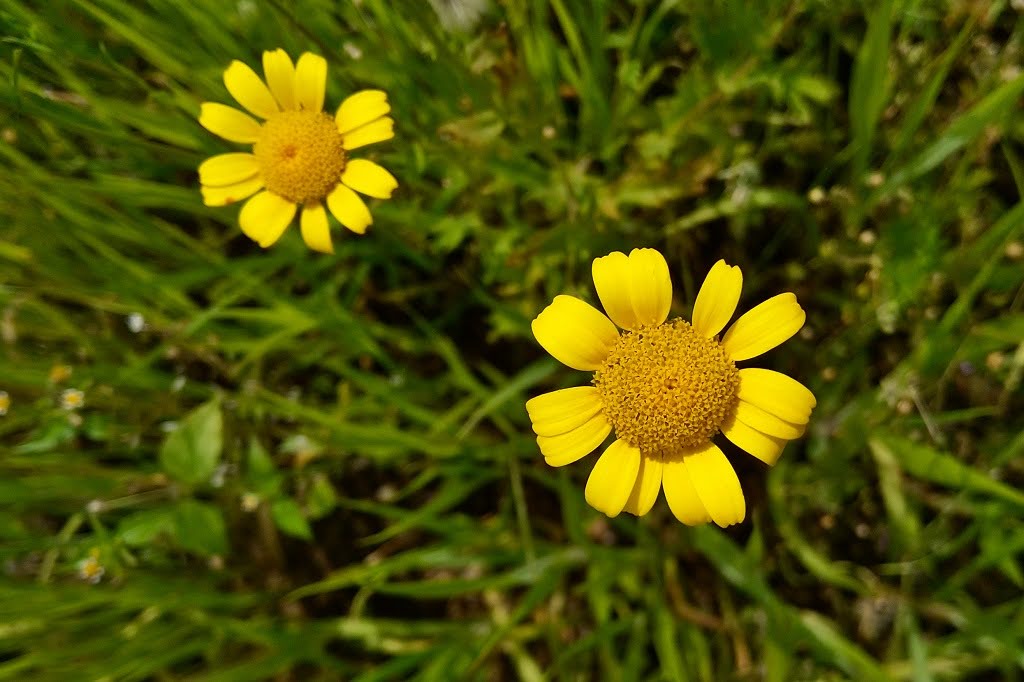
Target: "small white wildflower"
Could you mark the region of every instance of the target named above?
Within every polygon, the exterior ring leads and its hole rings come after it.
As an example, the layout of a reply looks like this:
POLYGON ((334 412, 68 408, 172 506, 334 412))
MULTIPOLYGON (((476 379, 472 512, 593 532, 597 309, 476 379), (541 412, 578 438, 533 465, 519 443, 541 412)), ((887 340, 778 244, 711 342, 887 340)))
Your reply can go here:
POLYGON ((105 573, 105 569, 99 561, 99 550, 94 548, 90 551, 89 556, 79 561, 77 565, 78 574, 81 579, 93 584, 99 583, 105 573))
POLYGON ((363 54, 362 50, 357 46, 350 42, 345 42, 342 46, 342 48, 349 57, 354 60, 358 60, 362 58, 363 54))
POLYGON ((126 324, 129 330, 134 333, 139 333, 145 329, 146 325, 145 320, 142 314, 137 312, 133 312, 126 318, 126 324))
POLYGON ((75 410, 84 406, 84 394, 81 390, 70 388, 65 390, 61 393, 60 400, 61 407, 66 410, 75 410))

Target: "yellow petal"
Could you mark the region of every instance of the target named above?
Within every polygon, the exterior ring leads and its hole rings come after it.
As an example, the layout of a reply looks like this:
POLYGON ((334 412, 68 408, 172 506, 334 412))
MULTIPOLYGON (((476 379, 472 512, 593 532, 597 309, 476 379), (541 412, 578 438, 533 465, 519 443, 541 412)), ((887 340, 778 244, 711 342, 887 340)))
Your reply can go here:
POLYGON ((309 248, 322 253, 334 253, 326 212, 322 204, 307 204, 302 211, 300 219, 300 225, 302 237, 309 248))
POLYGON ((264 119, 268 118, 279 111, 278 105, 270 91, 252 68, 240 61, 234 60, 224 72, 223 80, 229 92, 239 104, 252 113, 264 119))
POLYGON ((760 368, 744 368, 739 371, 740 384, 738 392, 739 398, 786 421, 796 424, 807 424, 812 410, 816 405, 816 400, 812 392, 796 380, 782 373, 760 368))
POLYGON ((360 147, 394 138, 393 126, 395 121, 389 117, 384 117, 343 134, 342 144, 345 150, 352 150, 360 147))
POLYGON ((642 516, 648 513, 653 506, 661 489, 664 465, 660 456, 652 456, 643 455, 641 461, 636 481, 623 510, 637 516, 642 516))
POLYGON ((300 108, 307 111, 322 111, 325 95, 327 67, 327 62, 323 57, 308 52, 301 55, 295 67, 295 84, 296 98, 300 108))
POLYGON ((246 114, 231 107, 217 103, 203 103, 198 121, 202 126, 211 132, 229 141, 244 143, 254 143, 260 135, 261 126, 256 120, 246 114))
POLYGON ((787 292, 768 299, 740 317, 725 334, 722 344, 730 358, 737 362, 755 357, 781 344, 795 334, 804 324, 807 315, 798 304, 795 294, 787 292))
POLYGON ((610 517, 615 517, 622 511, 636 482, 641 458, 640 450, 616 439, 604 452, 595 465, 588 479, 585 490, 585 500, 594 508, 610 517))
POLYGON ((266 81, 271 92, 283 110, 294 110, 298 108, 295 93, 295 69, 291 59, 284 49, 279 49, 271 51, 263 51, 263 65, 266 81))
POLYGON ((228 153, 211 157, 202 162, 198 168, 199 177, 201 185, 221 187, 236 184, 253 177, 260 171, 255 156, 249 153, 228 153))
POLYGON ((711 517, 701 501, 682 457, 678 455, 674 455, 665 459, 663 466, 663 486, 667 503, 674 516, 681 522, 689 526, 695 526, 705 524, 711 521, 711 517))
POLYGON ((384 199, 390 198, 392 193, 398 186, 397 180, 386 170, 377 164, 363 159, 354 159, 347 163, 341 178, 342 183, 354 190, 368 196, 384 199))
POLYGON ((587 421, 602 409, 602 404, 598 390, 592 386, 581 386, 554 391, 540 395, 527 401, 526 406, 535 434, 550 437, 571 431, 587 421))
POLYGON ((240 213, 239 220, 242 231, 264 248, 268 247, 277 241, 294 217, 297 208, 296 204, 268 191, 264 191, 250 199, 243 207, 240 213))
POLYGON ((226 206, 242 200, 250 196, 264 187, 263 179, 258 175, 238 183, 219 187, 201 186, 200 190, 206 206, 226 206))
POLYGON ((667 319, 672 297, 672 286, 668 266, 663 255, 655 249, 643 248, 645 249, 635 249, 629 254, 630 266, 630 293, 633 309, 638 323, 642 325, 659 325, 667 319))
POLYGON ((735 415, 731 415, 722 426, 722 433, 733 443, 753 456, 771 466, 775 464, 782 452, 787 442, 785 439, 774 437, 761 432, 736 419, 735 415))
POLYGON ((616 328, 608 318, 590 305, 575 297, 560 294, 532 321, 532 330, 540 345, 557 360, 572 368, 584 371, 592 371, 598 369, 607 357, 618 336, 616 328))
POLYGON ((372 217, 366 205, 353 190, 340 184, 327 196, 327 205, 331 212, 340 223, 350 230, 358 234, 364 234, 366 230, 372 223, 372 217))
POLYGON ((536 440, 547 464, 554 467, 564 466, 578 460, 591 452, 601 444, 611 431, 611 425, 602 413, 598 413, 572 431, 552 437, 538 436, 536 440))
POLYGON ((340 133, 344 134, 366 124, 374 121, 388 114, 391 109, 385 92, 380 90, 365 90, 356 93, 345 99, 339 107, 336 114, 336 122, 340 133))
POLYGON ((725 455, 716 445, 710 443, 706 446, 686 453, 683 460, 697 494, 714 522, 723 528, 741 522, 745 517, 745 500, 737 475, 725 455))
POLYGON ((742 274, 739 266, 730 266, 723 260, 719 260, 709 272, 702 285, 695 302, 692 324, 695 330, 709 338, 719 334, 733 315, 739 300, 742 286, 742 274))
POLYGON ((606 256, 595 259, 592 266, 592 274, 598 296, 606 313, 615 324, 624 329, 631 329, 639 325, 634 311, 630 294, 630 259, 623 252, 612 252, 606 256))
POLYGON ((736 405, 736 418, 745 424, 767 435, 782 439, 791 440, 802 436, 806 427, 805 424, 798 425, 781 419, 741 399, 736 405))

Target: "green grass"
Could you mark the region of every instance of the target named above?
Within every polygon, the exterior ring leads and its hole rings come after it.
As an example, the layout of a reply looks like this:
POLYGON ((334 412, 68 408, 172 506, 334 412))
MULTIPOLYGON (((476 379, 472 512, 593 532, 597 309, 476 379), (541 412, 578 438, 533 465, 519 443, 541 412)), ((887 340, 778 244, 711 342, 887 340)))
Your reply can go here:
POLYGON ((1024 399, 1024 116, 1024 23, 1009 2, 585 2, 581 0, 477 2, 396 3, 81 0, 49 3, 3 0, 0 13, 0 387, 12 400, 0 432, 0 680, 220 680, 1003 680, 1024 679, 1024 399), (747 496, 748 520, 728 530, 680 526, 661 499, 649 516, 605 519, 582 499, 588 464, 548 469, 536 448, 523 405, 526 398, 582 379, 543 354, 528 323, 557 292, 596 300, 589 277, 593 257, 639 246, 659 247, 672 266, 676 314, 687 315, 703 275, 719 257, 744 268, 743 308, 782 291, 794 291, 809 314, 806 331, 762 360, 813 387, 819 402, 806 437, 791 444, 774 470, 730 448, 747 496), (359 87, 385 88, 395 109, 397 138, 369 149, 402 185, 392 200, 372 204, 376 224, 364 238, 335 231, 336 255, 311 254, 294 228, 266 252, 241 235, 234 210, 203 207, 194 170, 204 157, 230 149, 196 124, 200 101, 229 101, 219 76, 232 58, 256 65, 263 48, 325 55, 329 65, 328 107, 359 87), (59 405, 65 388, 84 390, 85 406, 71 414, 59 405), (91 551, 105 571, 96 585, 81 577, 91 551), (459 27, 453 10, 485 6, 479 19, 459 27))

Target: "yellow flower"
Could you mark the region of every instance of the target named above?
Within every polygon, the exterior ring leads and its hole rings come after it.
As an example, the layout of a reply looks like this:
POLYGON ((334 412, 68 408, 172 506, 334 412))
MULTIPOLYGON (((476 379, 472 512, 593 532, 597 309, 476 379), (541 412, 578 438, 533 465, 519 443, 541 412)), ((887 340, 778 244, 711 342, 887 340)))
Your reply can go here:
POLYGON ((255 195, 244 204, 238 220, 244 233, 265 248, 275 243, 292 221, 301 203, 300 228, 306 244, 312 249, 330 254, 333 250, 324 203, 340 224, 362 235, 373 221, 368 208, 355 191, 376 198, 389 199, 398 182, 382 167, 366 159, 349 159, 351 150, 393 138, 393 123, 386 94, 379 90, 362 90, 344 100, 333 117, 323 111, 328 63, 320 56, 305 52, 295 65, 283 49, 263 52, 263 66, 266 83, 246 64, 234 60, 223 74, 227 90, 246 109, 264 122, 223 104, 203 103, 198 121, 202 126, 226 140, 254 145, 252 153, 228 153, 209 158, 198 167, 204 204, 221 207, 255 195))
POLYGON ((666 321, 673 294, 667 261, 656 249, 634 249, 629 256, 617 251, 593 261, 595 287, 608 317, 576 297, 560 295, 532 321, 533 335, 554 358, 574 369, 594 372, 592 385, 559 390, 532 398, 526 405, 541 452, 550 466, 566 466, 595 450, 614 429, 616 438, 604 451, 591 472, 584 494, 589 504, 612 518, 623 511, 642 516, 651 509, 662 487, 674 517, 691 526, 713 521, 723 527, 743 521, 746 503, 739 481, 724 453, 710 440, 720 431, 735 444, 770 465, 775 463, 787 441, 802 436, 816 400, 809 390, 787 375, 761 368, 737 368, 736 363, 756 357, 784 342, 803 326, 806 316, 792 292, 769 298, 740 317, 720 340, 718 335, 735 313, 742 285, 741 270, 720 260, 712 267, 696 298, 692 324, 678 318, 666 321))
POLYGON ((71 377, 73 370, 71 366, 64 364, 56 364, 50 369, 49 378, 50 382, 56 384, 64 382, 71 377))

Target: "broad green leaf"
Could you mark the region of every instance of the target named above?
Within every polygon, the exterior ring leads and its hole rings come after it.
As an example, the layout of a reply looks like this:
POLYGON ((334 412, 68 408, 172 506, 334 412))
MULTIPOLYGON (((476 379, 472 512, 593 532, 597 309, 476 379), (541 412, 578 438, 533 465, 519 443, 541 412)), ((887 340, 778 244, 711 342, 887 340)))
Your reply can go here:
POLYGON ((175 510, 168 508, 158 508, 136 512, 125 517, 119 522, 117 530, 117 537, 130 546, 141 546, 149 544, 161 534, 165 532, 174 535, 177 528, 175 510))
POLYGON ((283 498, 271 503, 271 515, 276 526, 283 532, 294 537, 306 540, 313 540, 312 531, 298 504, 290 498, 283 498))
POLYGON ((174 511, 174 522, 176 529, 176 537, 179 543, 184 549, 203 556, 222 555, 228 551, 228 542, 225 523, 220 509, 212 505, 192 499, 186 499, 179 502, 174 511))
POLYGON ((219 403, 214 400, 199 407, 183 420, 177 429, 168 435, 160 450, 160 461, 166 473, 181 482, 193 486, 208 481, 216 468, 221 456, 223 426, 219 403))

